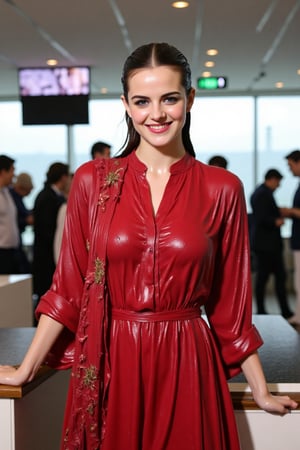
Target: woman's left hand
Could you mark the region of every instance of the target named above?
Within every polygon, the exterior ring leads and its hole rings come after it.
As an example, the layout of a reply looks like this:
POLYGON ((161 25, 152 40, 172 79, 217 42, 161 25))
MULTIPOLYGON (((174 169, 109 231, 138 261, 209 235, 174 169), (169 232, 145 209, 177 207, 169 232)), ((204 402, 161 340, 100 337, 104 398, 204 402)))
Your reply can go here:
POLYGON ((293 410, 297 409, 298 403, 290 398, 289 396, 285 396, 273 395, 268 391, 266 394, 257 398, 254 397, 255 402, 259 407, 267 412, 274 414, 283 415, 289 413, 293 410))

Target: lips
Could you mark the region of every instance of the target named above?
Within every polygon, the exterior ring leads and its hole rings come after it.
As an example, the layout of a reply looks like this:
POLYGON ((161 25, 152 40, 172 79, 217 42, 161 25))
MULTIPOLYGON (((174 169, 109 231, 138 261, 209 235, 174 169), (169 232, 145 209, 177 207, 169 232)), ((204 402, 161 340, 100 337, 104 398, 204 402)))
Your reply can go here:
POLYGON ((170 127, 171 123, 170 121, 169 123, 159 124, 155 124, 147 125, 148 129, 152 132, 158 134, 166 132, 170 127))

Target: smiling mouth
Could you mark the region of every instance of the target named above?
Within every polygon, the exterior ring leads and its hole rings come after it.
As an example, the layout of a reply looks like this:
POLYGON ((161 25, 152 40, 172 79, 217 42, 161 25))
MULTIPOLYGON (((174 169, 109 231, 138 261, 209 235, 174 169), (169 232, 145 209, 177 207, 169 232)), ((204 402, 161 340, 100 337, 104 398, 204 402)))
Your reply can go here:
POLYGON ((169 123, 159 124, 151 124, 146 126, 152 131, 155 132, 161 132, 165 131, 170 128, 171 122, 167 122, 169 123))

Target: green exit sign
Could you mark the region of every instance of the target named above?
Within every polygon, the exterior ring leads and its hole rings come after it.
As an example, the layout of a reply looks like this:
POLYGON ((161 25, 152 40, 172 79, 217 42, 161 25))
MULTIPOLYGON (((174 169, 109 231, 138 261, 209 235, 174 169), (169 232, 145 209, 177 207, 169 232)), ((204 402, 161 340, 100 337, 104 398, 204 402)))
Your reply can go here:
POLYGON ((227 87, 227 78, 223 76, 213 76, 209 77, 201 77, 197 79, 197 85, 198 89, 206 90, 223 89, 227 87))

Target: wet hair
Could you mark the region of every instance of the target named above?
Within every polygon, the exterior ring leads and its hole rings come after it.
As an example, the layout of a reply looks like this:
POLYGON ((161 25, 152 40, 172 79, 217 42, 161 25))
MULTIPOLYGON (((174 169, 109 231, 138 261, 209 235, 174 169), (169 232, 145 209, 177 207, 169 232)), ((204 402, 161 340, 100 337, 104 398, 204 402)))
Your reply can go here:
MULTIPOLYGON (((162 66, 170 66, 181 74, 181 83, 185 90, 187 97, 190 93, 192 88, 191 81, 191 70, 188 62, 185 56, 176 48, 166 43, 151 43, 138 47, 127 59, 124 64, 121 81, 123 88, 123 95, 128 102, 128 84, 130 76, 134 71, 143 68, 150 68, 162 66)), ((126 156, 136 149, 140 142, 140 136, 136 131, 133 125, 132 120, 126 111, 125 118, 128 129, 126 139, 121 149, 123 150, 120 156, 126 156)), ((185 150, 193 156, 195 156, 195 152, 191 141, 189 132, 190 126, 190 111, 186 115, 186 120, 182 132, 182 139, 185 150)))

